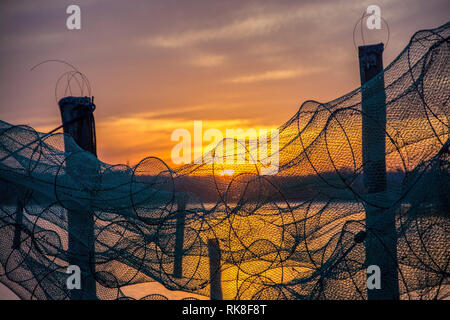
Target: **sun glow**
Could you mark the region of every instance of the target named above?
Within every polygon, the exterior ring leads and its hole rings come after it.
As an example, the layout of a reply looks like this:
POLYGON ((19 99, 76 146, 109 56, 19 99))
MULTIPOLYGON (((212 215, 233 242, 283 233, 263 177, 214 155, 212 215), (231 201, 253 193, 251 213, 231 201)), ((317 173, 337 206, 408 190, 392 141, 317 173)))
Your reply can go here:
POLYGON ((222 170, 219 174, 222 176, 231 176, 233 175, 235 171, 231 169, 227 170, 222 170))

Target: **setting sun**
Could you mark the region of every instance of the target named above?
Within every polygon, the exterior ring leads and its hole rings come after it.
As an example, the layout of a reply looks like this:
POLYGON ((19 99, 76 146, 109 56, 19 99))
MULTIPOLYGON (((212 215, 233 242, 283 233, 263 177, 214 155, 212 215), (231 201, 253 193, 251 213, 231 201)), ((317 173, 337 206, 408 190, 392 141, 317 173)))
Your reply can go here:
POLYGON ((230 170, 224 170, 219 173, 222 176, 232 176, 234 174, 234 170, 228 169, 230 170))

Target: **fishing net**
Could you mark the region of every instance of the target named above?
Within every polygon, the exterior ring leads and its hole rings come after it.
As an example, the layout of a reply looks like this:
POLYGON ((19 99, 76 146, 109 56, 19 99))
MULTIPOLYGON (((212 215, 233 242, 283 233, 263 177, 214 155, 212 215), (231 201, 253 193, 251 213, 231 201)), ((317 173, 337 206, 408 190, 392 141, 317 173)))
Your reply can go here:
MULTIPOLYGON (((221 142, 203 158, 207 161, 171 169, 159 158, 147 157, 133 167, 107 164, 80 148, 72 138, 61 133, 49 134, 40 133, 27 126, 18 126, 0 121, 0 178, 1 184, 0 239, 0 281, 22 299, 67 299, 72 298, 133 299, 128 290, 134 286, 153 283, 161 284, 167 289, 185 292, 187 297, 211 296, 211 242, 221 252, 213 257, 220 266, 220 283, 224 299, 367 299, 367 253, 371 229, 366 226, 366 213, 375 208, 380 211, 375 220, 381 226, 391 218, 394 228, 386 248, 394 246, 395 252, 378 253, 391 256, 397 279, 400 299, 444 299, 449 297, 450 226, 449 219, 449 45, 450 23, 435 29, 417 32, 403 51, 382 73, 356 90, 327 103, 308 101, 303 103, 296 114, 279 128, 276 136, 266 136, 266 154, 278 155, 277 174, 260 174, 269 165, 264 159, 239 165, 229 165, 225 159, 245 157, 238 152, 253 150, 257 142, 246 141, 243 148, 224 149, 225 141, 221 142), (386 109, 385 145, 387 192, 369 193, 364 178, 361 135, 363 91, 365 103, 379 100, 379 80, 383 78, 386 109), (86 255, 77 259, 90 267, 83 271, 83 283, 90 283, 90 287, 70 291, 66 285, 68 267, 76 258, 69 249, 70 238, 84 244, 86 255), (83 225, 84 217, 91 217, 93 222, 85 228, 76 228, 73 218, 83 225), (278 149, 269 143, 277 139, 278 149)), ((167 299, 164 295, 152 292, 140 294, 146 299, 167 299)))

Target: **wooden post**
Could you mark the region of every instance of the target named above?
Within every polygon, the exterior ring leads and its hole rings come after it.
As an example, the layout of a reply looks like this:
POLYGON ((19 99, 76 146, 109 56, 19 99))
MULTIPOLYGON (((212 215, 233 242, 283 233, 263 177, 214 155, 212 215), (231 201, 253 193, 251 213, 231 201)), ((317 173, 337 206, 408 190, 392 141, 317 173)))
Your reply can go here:
MULTIPOLYGON (((367 200, 372 204, 386 205, 387 200, 386 195, 387 191, 385 150, 386 128, 386 102, 382 55, 384 48, 382 43, 378 44, 359 47, 359 59, 362 101, 362 146, 363 180, 368 193, 367 200), (369 86, 364 85, 370 81, 369 86)), ((367 237, 365 241, 366 247, 366 261, 367 267, 371 265, 378 265, 381 271, 381 289, 368 289, 368 300, 389 299, 399 299, 395 219, 393 210, 384 210, 375 205, 366 204, 366 223, 367 237)))
POLYGON ((24 211, 25 209, 25 205, 29 199, 32 194, 31 190, 16 186, 16 191, 18 195, 16 201, 17 205, 15 217, 15 225, 13 242, 12 249, 19 249, 21 244, 22 227, 24 211))
MULTIPOLYGON (((24 204, 24 199, 19 196, 18 195, 17 204, 16 214, 15 221, 16 225, 14 231, 14 236, 12 248, 16 249, 20 248, 21 241, 22 225, 23 218, 24 204)), ((23 193, 21 197, 24 197, 23 193)))
MULTIPOLYGON (((94 257, 94 216, 92 211, 68 210, 68 240, 69 244, 68 255, 69 265, 77 265, 81 271, 81 290, 73 289, 70 292, 70 298, 74 300, 86 300, 97 299, 96 292, 96 285, 93 273, 95 264, 94 257)), ((94 119, 92 112, 93 110, 93 101, 88 97, 65 97, 59 101, 59 104, 64 131, 65 134, 73 138, 80 147, 96 156, 96 143, 94 119)), ((72 162, 71 156, 66 159, 66 174, 76 176, 81 173, 74 171, 77 169, 72 162)), ((71 144, 66 137, 65 142, 65 152, 74 152, 71 149, 71 144)))
POLYGON ((221 300, 223 299, 221 283, 221 269, 220 265, 221 261, 221 253, 219 244, 218 239, 214 238, 208 240, 207 244, 208 246, 209 261, 210 281, 210 300, 221 300))
POLYGON ((177 194, 176 201, 177 199, 176 234, 175 242, 174 263, 174 277, 178 278, 182 278, 182 272, 183 250, 184 237, 185 221, 185 214, 186 200, 184 194, 177 194))

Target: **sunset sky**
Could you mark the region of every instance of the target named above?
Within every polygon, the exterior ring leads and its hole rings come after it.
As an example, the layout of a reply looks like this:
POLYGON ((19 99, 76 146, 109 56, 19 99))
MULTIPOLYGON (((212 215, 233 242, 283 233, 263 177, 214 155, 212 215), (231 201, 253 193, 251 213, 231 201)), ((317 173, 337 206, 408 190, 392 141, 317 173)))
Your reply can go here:
POLYGON ((449 0, 343 1, 336 0, 312 1, 173 1, 169 0, 153 1, 136 0, 130 1, 93 0, 83 1, 28 1, 16 0, 0 2, 0 119, 15 124, 27 124, 39 131, 49 131, 60 124, 60 117, 54 94, 55 82, 68 67, 57 64, 45 64, 30 72, 31 67, 47 59, 62 59, 74 65, 89 78, 97 106, 95 113, 99 159, 109 163, 135 163, 149 155, 160 157, 171 165, 170 152, 176 142, 171 141, 171 134, 175 129, 184 128, 192 132, 194 120, 202 120, 204 129, 251 128, 275 128, 293 116, 303 101, 310 99, 326 102, 359 87, 358 61, 352 35, 355 24, 370 4, 380 5, 382 17, 389 23, 390 39, 384 55, 385 66, 404 49, 415 30, 437 27, 449 20, 449 0), (66 30, 66 7, 75 3, 81 7, 81 30, 66 30))

